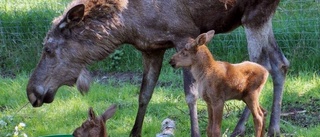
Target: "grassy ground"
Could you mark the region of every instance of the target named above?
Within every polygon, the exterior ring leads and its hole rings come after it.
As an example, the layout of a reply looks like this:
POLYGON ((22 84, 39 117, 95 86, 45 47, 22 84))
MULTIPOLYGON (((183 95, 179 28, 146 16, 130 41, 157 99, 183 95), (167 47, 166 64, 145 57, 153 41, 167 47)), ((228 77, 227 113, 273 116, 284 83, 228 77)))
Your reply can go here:
MULTIPOLYGON (((20 122, 26 123, 25 132, 32 137, 43 135, 56 134, 69 134, 87 118, 87 110, 91 105, 99 115, 108 107, 114 103, 118 105, 118 109, 114 117, 107 122, 107 127, 111 136, 121 137, 128 136, 133 125, 138 104, 139 82, 113 78, 101 80, 96 79, 90 91, 86 96, 82 96, 74 87, 63 87, 59 89, 54 102, 49 105, 47 104, 39 108, 33 108, 30 104, 18 111, 22 106, 28 102, 25 91, 27 80, 27 76, 23 75, 13 79, 0 79, 0 96, 2 99, 0 101, 0 119, 8 124, 6 125, 0 124, 0 136, 4 136, 9 133, 13 133, 14 127, 20 122), (11 121, 8 117, 12 117, 11 121)), ((284 136, 304 136, 311 137, 319 135, 320 123, 320 110, 318 107, 320 104, 320 92, 320 76, 313 73, 302 73, 298 75, 289 75, 286 83, 283 101, 283 113, 296 112, 302 112, 281 117, 281 130, 284 136)), ((183 93, 180 72, 171 70, 166 73, 173 77, 168 78, 164 78, 163 74, 156 89, 147 111, 143 128, 143 135, 148 137, 160 132, 160 124, 164 119, 168 117, 176 121, 177 128, 175 132, 177 137, 190 136, 188 110, 183 93), (179 81, 173 84, 172 81, 179 81)), ((242 111, 244 104, 239 101, 229 101, 224 109, 223 132, 225 135, 229 135, 233 129, 242 111)), ((261 96, 261 104, 268 110, 270 115, 270 111, 272 96, 272 85, 270 80, 269 80, 261 96)), ((198 104, 198 108, 200 127, 202 135, 205 136, 205 131, 207 115, 205 104, 201 99, 198 104)), ((253 136, 253 126, 251 118, 247 125, 248 132, 247 136, 253 136)))

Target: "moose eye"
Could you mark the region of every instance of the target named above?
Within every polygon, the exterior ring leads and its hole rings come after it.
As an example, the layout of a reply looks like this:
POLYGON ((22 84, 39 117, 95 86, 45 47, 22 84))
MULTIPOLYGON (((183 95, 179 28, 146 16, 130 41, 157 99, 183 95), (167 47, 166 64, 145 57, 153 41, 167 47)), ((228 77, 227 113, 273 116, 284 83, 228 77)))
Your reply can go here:
POLYGON ((45 47, 44 50, 47 54, 51 54, 51 50, 47 47, 45 47))
POLYGON ((45 47, 44 50, 45 53, 51 56, 53 55, 53 53, 52 49, 51 49, 47 47, 45 47))

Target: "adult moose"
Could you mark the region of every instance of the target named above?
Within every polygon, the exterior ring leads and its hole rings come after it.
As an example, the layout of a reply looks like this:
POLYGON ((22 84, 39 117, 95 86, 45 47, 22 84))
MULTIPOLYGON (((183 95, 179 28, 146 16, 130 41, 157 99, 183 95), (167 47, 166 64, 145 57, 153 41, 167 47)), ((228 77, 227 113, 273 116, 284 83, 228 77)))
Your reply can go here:
MULTIPOLYGON (((65 11, 62 15, 58 17, 53 21, 52 26, 44 40, 44 49, 40 60, 38 64, 30 78, 27 88, 27 95, 30 102, 34 107, 39 107, 44 103, 51 103, 54 99, 57 89, 63 85, 72 85, 76 84, 81 93, 87 92, 89 88, 89 76, 88 72, 85 68, 88 64, 105 58, 123 43, 127 43, 131 44, 142 53, 144 69, 139 98, 139 108, 133 128, 129 136, 141 136, 142 126, 146 110, 158 78, 162 65, 163 57, 167 48, 174 48, 179 51, 191 39, 202 33, 213 29, 217 34, 231 31, 239 26, 244 26, 247 38, 250 60, 258 63, 266 67, 272 76, 274 88, 274 94, 273 103, 268 135, 278 135, 280 131, 279 123, 280 119, 281 104, 283 87, 289 63, 276 43, 272 29, 272 17, 280 0, 205 0, 201 1, 189 0, 74 0, 65 11)), ((191 136, 200 136, 198 126, 196 103, 196 93, 191 91, 193 80, 189 70, 184 70, 184 89, 188 106, 190 111, 191 127, 191 136)), ((246 108, 237 126, 232 135, 243 134, 245 129, 244 124, 250 113, 246 108)))

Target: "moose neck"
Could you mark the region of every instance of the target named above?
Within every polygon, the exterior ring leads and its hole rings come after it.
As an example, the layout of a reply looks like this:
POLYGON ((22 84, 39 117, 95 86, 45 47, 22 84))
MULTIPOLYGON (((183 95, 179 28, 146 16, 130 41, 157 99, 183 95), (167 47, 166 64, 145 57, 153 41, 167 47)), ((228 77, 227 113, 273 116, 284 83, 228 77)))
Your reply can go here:
POLYGON ((114 52, 123 42, 122 38, 121 31, 123 28, 121 21, 117 19, 110 20, 104 19, 87 19, 81 23, 79 27, 73 30, 76 38, 80 40, 80 45, 84 53, 84 59, 82 60, 86 60, 88 64, 92 62, 101 60, 105 58, 110 54, 114 52))
MULTIPOLYGON (((84 14, 81 21, 80 21, 70 29, 70 33, 68 37, 77 41, 80 48, 76 49, 80 53, 79 57, 80 61, 85 61, 86 64, 106 58, 109 54, 114 52, 120 45, 124 43, 124 35, 120 33, 124 32, 124 25, 122 16, 123 12, 122 11, 127 8, 128 0, 112 0, 108 1, 102 0, 90 0, 86 1, 80 0, 75 0, 70 4, 68 9, 72 9, 76 5, 83 4, 85 5, 84 14)), ((58 25, 61 20, 65 18, 71 10, 66 10, 65 14, 54 20, 54 22, 58 25)), ((73 15, 78 15, 77 13, 73 15)))

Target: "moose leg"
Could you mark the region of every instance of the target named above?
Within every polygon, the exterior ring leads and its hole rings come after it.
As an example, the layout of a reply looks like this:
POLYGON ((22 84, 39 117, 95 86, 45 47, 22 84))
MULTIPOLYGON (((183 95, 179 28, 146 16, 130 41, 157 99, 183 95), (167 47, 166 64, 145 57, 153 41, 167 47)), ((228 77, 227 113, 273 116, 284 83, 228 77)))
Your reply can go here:
POLYGON ((192 76, 190 71, 187 69, 183 69, 184 89, 185 94, 185 98, 189 108, 190 119, 191 123, 191 136, 194 137, 200 137, 199 127, 198 122, 197 108, 197 104, 198 92, 194 84, 194 80, 192 76))
MULTIPOLYGON (((282 95, 287 70, 289 66, 289 61, 285 57, 280 49, 277 44, 272 30, 272 18, 270 17, 267 21, 260 26, 253 26, 249 24, 244 24, 248 45, 248 49, 250 60, 258 63, 264 66, 270 73, 272 77, 273 83, 274 88, 273 89, 274 93, 273 100, 272 110, 269 127, 268 136, 272 136, 274 135, 278 136, 280 133, 280 126, 279 128, 280 119, 282 95)), ((244 127, 244 123, 237 123, 243 127, 244 127)), ((241 130, 236 128, 234 131, 241 130)))
POLYGON ((268 136, 280 136, 280 121, 281 107, 283 91, 286 76, 288 68, 289 68, 289 61, 286 59, 277 45, 273 36, 272 34, 272 37, 269 37, 270 41, 272 44, 268 49, 271 67, 270 73, 272 77, 273 83, 273 87, 274 93, 273 98, 272 111, 270 119, 269 129, 268 132, 268 136))
POLYGON ((142 127, 147 107, 149 102, 151 98, 158 79, 162 65, 163 57, 165 50, 157 50, 153 52, 142 52, 143 58, 143 63, 144 69, 142 82, 140 90, 139 99, 139 106, 138 111, 136 117, 134 126, 130 134, 131 137, 141 137, 141 135, 142 127))

